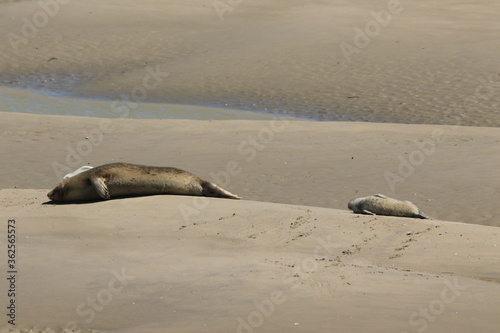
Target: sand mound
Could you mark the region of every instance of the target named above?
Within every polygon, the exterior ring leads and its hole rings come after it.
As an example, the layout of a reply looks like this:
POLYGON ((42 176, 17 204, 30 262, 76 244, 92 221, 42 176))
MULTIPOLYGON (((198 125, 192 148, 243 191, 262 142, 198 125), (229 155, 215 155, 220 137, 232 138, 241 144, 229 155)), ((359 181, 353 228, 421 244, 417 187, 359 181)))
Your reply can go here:
POLYGON ((125 162, 158 166, 173 166, 189 171, 249 200, 345 209, 352 198, 379 193, 402 200, 410 200, 432 218, 480 224, 500 226, 500 181, 498 177, 500 130, 493 128, 458 127, 446 126, 310 122, 281 120, 251 121, 141 120, 46 116, 3 113, 0 125, 0 155, 13 157, 0 160, 0 188, 53 188, 65 174, 87 164, 95 166, 113 162, 125 162))
POLYGON ((499 271, 495 249, 500 238, 498 228, 448 222, 356 215, 346 211, 245 201, 174 196, 159 196, 123 199, 89 204, 45 205, 45 190, 1 190, 2 220, 15 219, 17 243, 17 328, 50 327, 56 332, 68 326, 89 330, 129 332, 160 332, 165 330, 182 332, 205 331, 213 332, 258 330, 264 332, 288 331, 329 332, 334 328, 344 332, 374 331, 410 331, 426 326, 431 333, 445 330, 493 332, 499 325, 496 306, 500 300, 499 271), (420 310, 427 309, 429 320, 420 310))

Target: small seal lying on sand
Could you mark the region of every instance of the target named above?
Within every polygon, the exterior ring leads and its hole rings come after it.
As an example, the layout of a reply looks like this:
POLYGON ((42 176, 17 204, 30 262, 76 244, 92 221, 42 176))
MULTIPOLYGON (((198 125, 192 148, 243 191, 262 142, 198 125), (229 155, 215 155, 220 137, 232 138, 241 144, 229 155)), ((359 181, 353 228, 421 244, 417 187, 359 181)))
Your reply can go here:
POLYGON ((173 167, 155 167, 122 163, 112 163, 93 168, 65 180, 57 185, 47 196, 54 202, 65 202, 92 201, 122 197, 164 194, 170 194, 189 195, 240 199, 240 197, 231 193, 212 183, 204 180, 188 172, 173 167))
POLYGON ((430 218, 410 201, 401 201, 378 194, 369 196, 353 199, 348 204, 348 208, 355 213, 363 214, 395 216, 428 219, 430 218))

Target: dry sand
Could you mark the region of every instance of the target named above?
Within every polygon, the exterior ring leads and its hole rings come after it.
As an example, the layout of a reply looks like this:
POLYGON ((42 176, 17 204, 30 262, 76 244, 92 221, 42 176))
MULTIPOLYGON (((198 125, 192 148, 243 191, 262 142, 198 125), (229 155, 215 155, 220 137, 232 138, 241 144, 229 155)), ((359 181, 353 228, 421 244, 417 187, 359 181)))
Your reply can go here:
MULTIPOLYGON (((2 113, 1 146, 2 164, 1 187, 0 196, 2 221, 16 218, 19 274, 17 281, 18 326, 13 332, 26 328, 55 333, 75 325, 83 331, 140 332, 376 332, 472 332, 495 332, 500 322, 497 315, 500 298, 498 254, 500 239, 497 177, 499 129, 492 128, 354 123, 326 123, 279 120, 255 121, 218 121, 101 119, 2 113), (180 167, 219 183, 246 200, 204 199, 197 197, 158 196, 123 199, 89 204, 45 205, 47 191, 59 181, 52 164, 65 165, 68 151, 82 151, 93 141, 88 156, 75 155, 67 160, 82 158, 79 165, 120 161, 180 167), (471 224, 386 217, 359 216, 345 210, 349 198, 379 192, 411 200, 433 217, 467 222, 471 224), (397 183, 392 195, 384 178, 385 170, 397 173, 401 158, 416 158, 417 142, 426 143, 421 149, 431 152, 402 183, 397 183), (101 127, 110 130, 100 138, 95 131, 101 127), (435 147, 429 143, 431 138, 438 140, 435 147)), ((0 236, 5 247, 6 231, 4 227, 0 236)))
MULTIPOLYGON (((98 103, 36 97, 25 110, 17 100, 33 95, 21 91, 11 107, 0 106, 0 115, 0 254, 5 277, 0 280, 2 318, 0 332, 62 332, 64 328, 87 332, 498 332, 500 299, 498 247, 500 243, 499 116, 498 22, 499 2, 491 0, 464 2, 401 1, 388 23, 348 60, 341 52, 342 42, 355 45, 356 26, 363 29, 375 19, 371 11, 389 10, 387 1, 231 1, 233 9, 219 18, 212 1, 175 0, 163 1, 74 0, 43 11, 39 1, 0 1, 0 63, 0 83, 10 87, 24 87, 68 93, 77 96, 123 99, 122 94, 140 96, 131 102, 146 101, 223 106, 290 113, 321 119, 362 120, 393 123, 309 122, 290 119, 234 120, 131 120, 126 112, 114 119, 20 114, 54 102, 54 110, 40 113, 73 114, 72 105, 97 107, 98 103), (80 167, 119 161, 182 168, 214 182, 243 197, 242 201, 173 196, 152 196, 86 204, 46 205, 46 194, 68 172, 80 167), (377 193, 412 201, 435 220, 428 221, 352 214, 345 208, 349 199, 377 193), (16 327, 7 323, 9 276, 7 272, 7 225, 10 218, 16 220, 16 327), (25 38, 13 47, 12 33, 25 38), (26 27, 39 19, 36 32, 26 27)), ((196 112, 228 113, 199 107, 196 112)))
POLYGON ((233 6, 220 19, 213 5, 227 1, 199 0, 140 1, 124 0, 72 0, 53 9, 43 10, 37 1, 3 4, 0 13, 0 44, 5 45, 0 52, 0 82, 5 85, 57 90, 87 96, 116 98, 142 86, 149 69, 157 72, 159 80, 150 80, 146 95, 137 91, 139 98, 148 101, 225 106, 245 108, 286 110, 300 115, 323 119, 486 126, 499 126, 500 80, 497 54, 500 43, 498 38, 500 1, 482 0, 467 4, 456 0, 442 2, 401 0, 399 6, 389 7, 387 0, 339 1, 258 0, 232 1, 233 6), (350 45, 354 51, 346 59, 340 45, 350 45), (382 14, 378 24, 372 12, 382 14), (358 31, 369 32, 364 39, 358 31))
POLYGON ((64 174, 86 164, 94 166, 112 162, 126 162, 150 165, 179 167, 222 185, 232 192, 251 200, 346 209, 349 199, 376 193, 412 201, 429 215, 437 219, 500 226, 500 181, 498 177, 500 129, 425 125, 403 125, 336 122, 310 122, 287 120, 246 121, 150 120, 108 119, 0 113, 3 121, 0 125, 1 155, 12 157, 2 159, 0 171, 1 188, 50 189, 59 182, 64 174))
POLYGON ((61 328, 78 326, 83 331, 144 332, 416 332, 420 330, 428 332, 496 332, 500 321, 497 315, 500 298, 498 252, 500 228, 466 224, 385 217, 355 216, 348 211, 225 199, 198 199, 194 197, 162 196, 123 199, 91 204, 69 205, 44 205, 46 190, 1 190, 2 219, 16 218, 19 272, 17 281, 18 329, 34 327, 44 332, 59 332, 61 328), (181 213, 191 207, 189 216, 181 213))

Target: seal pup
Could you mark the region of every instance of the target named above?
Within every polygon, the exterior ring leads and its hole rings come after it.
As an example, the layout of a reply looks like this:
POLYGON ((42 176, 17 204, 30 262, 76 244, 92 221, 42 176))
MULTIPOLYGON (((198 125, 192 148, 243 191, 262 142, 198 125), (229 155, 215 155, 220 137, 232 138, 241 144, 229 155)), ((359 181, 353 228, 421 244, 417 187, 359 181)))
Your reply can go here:
POLYGON ((376 194, 370 196, 353 199, 348 204, 348 208, 355 213, 375 215, 381 215, 405 217, 426 219, 430 218, 419 209, 416 205, 409 201, 402 201, 387 197, 381 194, 376 194))
POLYGON ((112 163, 93 168, 78 174, 61 182, 51 191, 47 194, 48 198, 55 202, 69 202, 105 200, 120 197, 167 194, 203 196, 240 199, 237 195, 233 194, 210 182, 202 179, 186 171, 171 167, 156 167, 123 163, 112 163))

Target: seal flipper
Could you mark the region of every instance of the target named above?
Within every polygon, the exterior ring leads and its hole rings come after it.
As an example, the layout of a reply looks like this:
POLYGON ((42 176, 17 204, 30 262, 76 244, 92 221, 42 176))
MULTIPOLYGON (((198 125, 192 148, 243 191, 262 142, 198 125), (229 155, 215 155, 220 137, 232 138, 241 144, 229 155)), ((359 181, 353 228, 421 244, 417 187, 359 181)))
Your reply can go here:
POLYGON ((209 197, 217 197, 235 199, 240 199, 242 198, 228 191, 223 189, 215 184, 212 183, 207 181, 202 181, 201 185, 202 187, 202 195, 209 197))
POLYGON ((432 219, 421 210, 419 210, 418 214, 415 215, 416 218, 425 219, 432 219))
POLYGON ((90 181, 96 191, 101 198, 106 199, 111 199, 108 188, 104 181, 104 178, 100 177, 90 177, 90 181))

